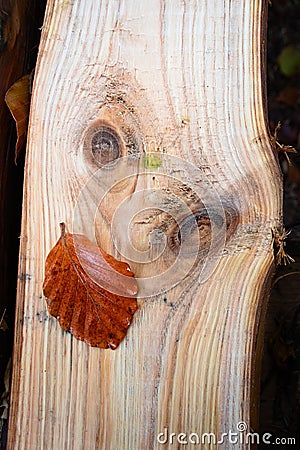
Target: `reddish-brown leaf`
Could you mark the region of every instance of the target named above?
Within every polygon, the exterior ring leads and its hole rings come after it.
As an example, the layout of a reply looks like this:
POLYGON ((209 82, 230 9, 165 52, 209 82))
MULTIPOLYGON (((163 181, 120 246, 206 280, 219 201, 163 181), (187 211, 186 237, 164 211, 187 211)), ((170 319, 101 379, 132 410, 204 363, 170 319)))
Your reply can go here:
POLYGON ((49 313, 56 318, 63 329, 72 333, 77 339, 82 340, 93 347, 116 349, 125 336, 137 307, 136 295, 138 290, 134 275, 127 263, 116 260, 113 256, 107 254, 83 235, 66 233, 64 224, 61 224, 61 236, 56 244, 50 252, 46 260, 45 275, 43 290, 46 299, 49 313))
POLYGON ((26 141, 27 132, 29 115, 30 101, 30 75, 25 75, 14 83, 9 89, 6 93, 5 97, 5 101, 16 123, 17 135, 17 140, 15 148, 15 162, 16 162, 21 151, 25 145, 26 141))

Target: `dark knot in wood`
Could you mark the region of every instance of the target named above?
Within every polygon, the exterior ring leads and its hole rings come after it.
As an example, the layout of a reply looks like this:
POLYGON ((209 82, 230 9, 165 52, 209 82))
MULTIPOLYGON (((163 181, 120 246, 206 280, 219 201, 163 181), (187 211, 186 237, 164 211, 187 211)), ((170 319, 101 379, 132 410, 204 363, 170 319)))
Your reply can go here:
POLYGON ((117 160, 124 155, 124 143, 122 138, 117 129, 106 121, 97 119, 87 129, 85 133, 83 147, 83 154, 85 161, 91 170, 92 172, 107 165, 111 165, 117 160))
POLYGON ((226 235, 224 244, 229 240, 236 229, 238 224, 238 214, 235 209, 224 205, 224 218, 220 216, 218 212, 214 211, 213 207, 211 207, 209 213, 205 207, 197 208, 179 222, 173 222, 167 231, 168 241, 168 246, 173 252, 178 253, 181 248, 185 249, 183 256, 189 256, 193 254, 195 250, 200 251, 202 258, 208 252, 212 237, 212 220, 215 226, 214 233, 218 232, 218 228, 220 231, 220 237, 222 233, 222 226, 225 225, 225 231, 226 235), (223 222, 225 217, 225 224, 223 222))
POLYGON ((101 167, 112 162, 120 157, 121 152, 120 145, 120 140, 115 132, 111 129, 107 127, 101 127, 100 130, 95 133, 92 138, 91 145, 91 149, 94 159, 95 163, 101 167))

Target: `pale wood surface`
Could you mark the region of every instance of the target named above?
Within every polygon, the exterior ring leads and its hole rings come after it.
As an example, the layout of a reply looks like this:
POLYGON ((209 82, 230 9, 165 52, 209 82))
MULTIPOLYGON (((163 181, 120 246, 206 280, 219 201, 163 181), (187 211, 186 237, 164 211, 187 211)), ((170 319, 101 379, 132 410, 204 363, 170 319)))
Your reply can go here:
MULTIPOLYGON (((265 122, 262 74, 264 72, 265 2, 259 0, 233 1, 107 1, 52 1, 48 3, 35 79, 26 170, 17 312, 9 449, 91 449, 134 450, 160 448, 155 437, 167 427, 170 432, 203 433, 236 431, 237 422, 244 420, 250 428, 251 398, 255 373, 254 360, 259 358, 257 335, 264 309, 269 276, 273 266, 272 230, 281 219, 281 181, 277 163, 270 146, 265 122), (83 190, 93 170, 88 154, 88 128, 99 118, 116 127, 125 141, 122 151, 132 151, 132 136, 125 130, 132 129, 135 147, 140 151, 159 151, 186 159, 197 169, 189 174, 191 179, 201 171, 212 183, 218 194, 239 224, 235 232, 229 227, 229 241, 217 268, 204 284, 198 283, 197 270, 166 293, 142 299, 127 337, 116 351, 93 349, 62 332, 54 318, 48 318, 41 288, 46 255, 59 237, 59 222, 65 221, 69 228, 90 234, 93 227, 88 217, 110 181, 111 172, 103 173, 83 190)), ((113 251, 109 230, 114 211, 125 197, 127 211, 142 211, 151 199, 144 191, 138 198, 136 191, 152 188, 174 191, 180 198, 183 188, 160 176, 137 175, 107 195, 96 217, 96 232, 106 250, 113 251)), ((150 258, 156 250, 149 246, 149 222, 145 216, 133 221, 129 234, 134 244, 150 258)), ((150 264, 131 263, 137 276, 144 277, 163 272, 175 254, 167 248, 167 257, 150 264)), ((132 255, 126 239, 121 239, 120 248, 128 261, 132 255)), ((116 240, 122 230, 127 235, 125 218, 116 240)), ((147 290, 141 280, 141 295, 147 290)), ((179 448, 178 443, 163 448, 179 448)), ((245 443, 234 448, 249 448, 245 443)), ((227 442, 222 448, 233 448, 227 442)))

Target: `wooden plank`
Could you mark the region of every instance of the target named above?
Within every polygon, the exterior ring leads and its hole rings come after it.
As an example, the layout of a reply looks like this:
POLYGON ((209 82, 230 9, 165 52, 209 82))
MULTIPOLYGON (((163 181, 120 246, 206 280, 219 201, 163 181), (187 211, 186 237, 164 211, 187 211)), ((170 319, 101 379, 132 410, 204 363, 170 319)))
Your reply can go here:
MULTIPOLYGON (((264 70, 265 3, 260 0, 195 2, 167 1, 54 1, 48 1, 34 89, 26 170, 19 273, 27 274, 19 282, 9 448, 120 449, 160 448, 157 435, 168 431, 166 448, 171 448, 185 438, 178 433, 214 433, 219 439, 222 432, 237 431, 238 422, 244 421, 250 431, 251 400, 256 367, 258 329, 262 320, 269 276, 273 266, 272 229, 281 223, 281 187, 278 166, 269 142, 264 113, 264 82, 261 76, 264 70), (129 262, 138 278, 140 307, 125 339, 116 351, 93 349, 60 330, 56 321, 48 316, 42 293, 45 257, 57 239, 62 220, 73 232, 82 232, 99 241, 104 249, 129 262), (98 167, 115 155, 122 156, 108 170, 98 167), (102 134, 98 151, 92 139, 99 130, 102 134)), ((200 448, 216 448, 206 440, 200 448)), ((224 448, 232 448, 232 443, 225 439, 224 448)), ((247 443, 239 443, 235 448, 248 448, 247 443)), ((195 447, 191 442, 184 447, 195 447)))

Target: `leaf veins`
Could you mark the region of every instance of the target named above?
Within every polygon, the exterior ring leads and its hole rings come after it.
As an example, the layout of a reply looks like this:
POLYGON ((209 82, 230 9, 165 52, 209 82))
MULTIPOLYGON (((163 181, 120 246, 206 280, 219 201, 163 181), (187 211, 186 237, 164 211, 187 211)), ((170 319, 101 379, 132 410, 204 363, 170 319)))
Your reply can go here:
POLYGON ((125 336, 137 307, 136 295, 138 290, 136 280, 128 264, 117 260, 112 256, 107 254, 83 235, 66 233, 65 224, 61 223, 61 235, 58 241, 49 254, 46 260, 45 275, 43 290, 47 303, 49 313, 56 318, 63 330, 70 332, 76 338, 85 342, 93 347, 116 349, 125 336))

